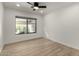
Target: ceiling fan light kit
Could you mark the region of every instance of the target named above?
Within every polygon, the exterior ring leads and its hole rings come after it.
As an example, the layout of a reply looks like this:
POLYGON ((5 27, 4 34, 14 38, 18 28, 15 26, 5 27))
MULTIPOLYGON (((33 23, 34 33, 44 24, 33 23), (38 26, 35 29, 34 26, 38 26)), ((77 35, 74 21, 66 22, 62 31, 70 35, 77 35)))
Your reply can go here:
POLYGON ((33 8, 37 10, 38 9, 40 8, 36 6, 34 7, 33 8))
POLYGON ((33 4, 30 2, 26 2, 31 5, 31 8, 33 8, 33 11, 38 10, 40 8, 46 8, 46 6, 39 6, 40 3, 38 2, 34 2, 33 4))

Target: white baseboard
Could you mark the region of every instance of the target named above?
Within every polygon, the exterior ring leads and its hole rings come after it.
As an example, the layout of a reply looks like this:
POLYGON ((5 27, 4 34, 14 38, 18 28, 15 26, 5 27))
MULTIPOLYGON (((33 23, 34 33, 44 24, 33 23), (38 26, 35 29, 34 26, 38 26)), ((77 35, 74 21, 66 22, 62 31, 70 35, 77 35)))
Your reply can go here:
POLYGON ((68 47, 79 50, 79 47, 78 47, 65 43, 64 42, 53 39, 47 37, 45 38, 55 42, 59 43, 68 47))
POLYGON ((25 40, 27 39, 21 40, 12 41, 5 43, 5 45, 12 44, 24 41, 26 41, 35 39, 39 39, 44 37, 38 37, 29 39, 25 40))

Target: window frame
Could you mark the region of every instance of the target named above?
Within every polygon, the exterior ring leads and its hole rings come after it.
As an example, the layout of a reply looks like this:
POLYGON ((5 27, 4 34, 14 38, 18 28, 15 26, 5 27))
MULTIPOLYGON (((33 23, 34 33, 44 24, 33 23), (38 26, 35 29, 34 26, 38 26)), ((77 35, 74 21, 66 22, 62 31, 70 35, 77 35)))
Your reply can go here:
MULTIPOLYGON (((37 33, 37 18, 25 17, 19 16, 15 16, 15 20, 17 18, 25 19, 26 21, 26 27, 27 29, 26 30, 27 32, 23 34, 32 34, 37 33), (35 31, 33 32, 28 32, 28 22, 29 18, 31 20, 35 20, 35 31)), ((22 35, 20 34, 15 34, 18 35, 22 35)))

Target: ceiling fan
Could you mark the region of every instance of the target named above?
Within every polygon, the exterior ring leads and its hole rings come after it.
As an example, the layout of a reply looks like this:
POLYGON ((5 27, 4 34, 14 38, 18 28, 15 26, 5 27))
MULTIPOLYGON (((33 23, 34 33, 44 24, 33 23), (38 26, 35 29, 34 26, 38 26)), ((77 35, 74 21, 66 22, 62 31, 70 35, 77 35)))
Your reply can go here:
POLYGON ((40 8, 48 8, 46 6, 42 6, 38 5, 41 3, 37 2, 32 3, 30 2, 26 2, 31 5, 31 8, 33 8, 33 12, 34 11, 40 8))

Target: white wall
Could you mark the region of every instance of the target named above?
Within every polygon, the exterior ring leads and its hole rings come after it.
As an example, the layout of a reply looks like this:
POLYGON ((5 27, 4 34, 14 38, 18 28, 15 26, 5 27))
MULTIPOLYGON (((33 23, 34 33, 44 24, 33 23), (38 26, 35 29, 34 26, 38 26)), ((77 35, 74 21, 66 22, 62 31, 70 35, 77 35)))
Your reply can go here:
POLYGON ((61 9, 59 9, 55 11, 54 11, 51 13, 45 16, 45 33, 47 38, 54 41, 67 45, 71 47, 79 49, 79 4, 76 4, 72 5, 68 7, 65 8, 65 7, 61 9))
POLYGON ((2 26, 3 22, 3 6, 1 2, 0 5, 0 53, 3 47, 3 24, 2 26))
POLYGON ((4 43, 6 44, 15 42, 20 41, 27 40, 35 38, 42 37, 43 35, 43 21, 42 16, 38 15, 39 14, 34 14, 26 12, 23 12, 21 11, 8 8, 5 8, 4 13, 5 11, 4 15, 5 13, 4 17, 5 15, 4 24, 4 32, 5 36, 4 40, 5 38, 4 43), (15 16, 31 17, 36 18, 37 18, 37 33, 33 34, 26 34, 16 35, 15 33, 16 25, 16 21, 15 16))

